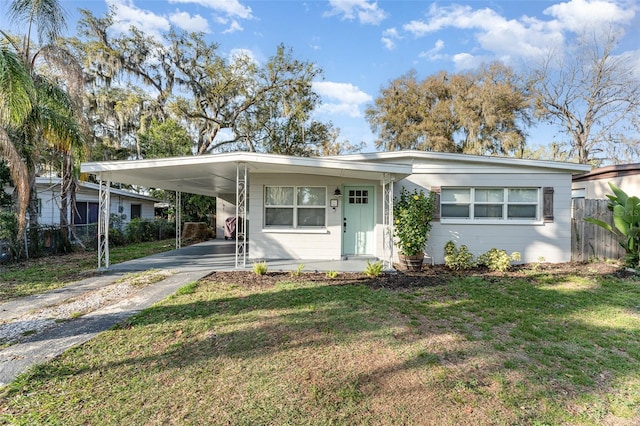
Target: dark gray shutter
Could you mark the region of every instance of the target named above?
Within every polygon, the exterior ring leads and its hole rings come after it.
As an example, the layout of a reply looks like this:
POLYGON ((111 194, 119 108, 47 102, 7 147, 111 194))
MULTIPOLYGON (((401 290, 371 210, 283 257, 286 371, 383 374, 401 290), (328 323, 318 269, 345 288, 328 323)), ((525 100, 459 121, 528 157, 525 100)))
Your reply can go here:
POLYGON ((554 220, 553 204, 554 192, 554 187, 543 187, 543 222, 553 222, 554 220))
POLYGON ((441 188, 439 187, 432 187, 431 186, 430 191, 434 193, 434 213, 433 218, 432 220, 436 222, 440 221, 441 213, 440 204, 441 188))

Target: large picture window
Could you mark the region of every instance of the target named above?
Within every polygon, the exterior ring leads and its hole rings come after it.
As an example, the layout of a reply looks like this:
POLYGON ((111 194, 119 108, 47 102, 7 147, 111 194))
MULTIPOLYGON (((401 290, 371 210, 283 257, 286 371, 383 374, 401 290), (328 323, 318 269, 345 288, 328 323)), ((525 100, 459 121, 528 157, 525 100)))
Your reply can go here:
POLYGON ((326 226, 326 206, 327 194, 326 187, 288 186, 266 186, 264 198, 265 202, 265 227, 301 228, 312 227, 317 228, 326 226))
POLYGON ((441 189, 441 219, 496 220, 540 220, 540 188, 486 188, 454 187, 441 189))

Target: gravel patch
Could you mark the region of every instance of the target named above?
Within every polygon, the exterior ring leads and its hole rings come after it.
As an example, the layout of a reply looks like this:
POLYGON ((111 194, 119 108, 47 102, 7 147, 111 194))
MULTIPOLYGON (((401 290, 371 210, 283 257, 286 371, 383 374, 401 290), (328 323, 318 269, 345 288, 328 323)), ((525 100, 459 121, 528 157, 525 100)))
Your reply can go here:
POLYGON ((55 305, 38 309, 8 321, 0 322, 0 347, 19 343, 34 335, 58 326, 64 322, 70 321, 81 316, 130 297, 148 285, 171 276, 174 272, 166 270, 156 270, 138 274, 131 274, 124 277, 119 281, 96 290, 86 292, 80 295, 63 301, 55 305))

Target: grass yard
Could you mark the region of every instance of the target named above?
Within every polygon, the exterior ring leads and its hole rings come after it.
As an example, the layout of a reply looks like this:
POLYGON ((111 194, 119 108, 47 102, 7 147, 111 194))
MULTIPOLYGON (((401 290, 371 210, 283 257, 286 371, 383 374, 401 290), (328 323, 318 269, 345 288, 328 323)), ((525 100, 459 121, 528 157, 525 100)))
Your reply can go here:
POLYGON ((286 274, 215 273, 116 328, 19 378, 0 392, 0 419, 11 424, 111 424, 222 424, 245 425, 268 424, 396 424, 473 425, 640 424, 640 281, 634 276, 553 274, 534 268, 515 276, 479 274, 416 278, 411 285, 388 287, 384 281, 356 275, 331 280, 318 273, 292 277, 286 274))
MULTIPOLYGON (((71 282, 97 274, 97 253, 92 251, 87 251, 58 256, 43 257, 13 264, 9 264, 0 266, 0 303, 34 294, 38 294, 64 286, 71 282)), ((174 249, 175 239, 134 244, 118 247, 110 248, 110 263, 114 264, 174 249)))

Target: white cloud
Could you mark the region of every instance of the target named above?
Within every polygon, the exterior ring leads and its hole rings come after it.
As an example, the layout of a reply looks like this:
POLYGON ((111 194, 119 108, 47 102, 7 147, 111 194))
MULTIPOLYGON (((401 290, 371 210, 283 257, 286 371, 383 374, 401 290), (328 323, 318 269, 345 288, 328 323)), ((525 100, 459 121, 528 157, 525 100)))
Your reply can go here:
POLYGON ((393 50, 396 46, 396 41, 402 38, 396 28, 390 28, 386 30, 382 33, 382 37, 381 40, 383 44, 387 50, 393 50))
POLYGON ((384 46, 387 50, 391 50, 395 49, 397 45, 395 41, 387 37, 382 37, 381 40, 384 46))
POLYGON ((441 59, 445 56, 439 53, 445 46, 444 40, 438 39, 435 43, 433 48, 432 48, 427 51, 419 53, 419 57, 426 58, 432 61, 441 59))
MULTIPOLYGON (((622 7, 613 0, 571 0, 545 8, 543 13, 552 19, 542 19, 526 16, 522 16, 516 19, 508 19, 489 8, 475 9, 471 6, 454 4, 443 8, 434 3, 430 6, 425 19, 410 21, 401 28, 415 37, 420 37, 450 28, 473 31, 478 47, 491 55, 483 54, 486 59, 500 59, 506 62, 541 57, 551 50, 561 51, 567 38, 589 29, 620 25, 629 23, 635 15, 637 6, 622 7)), ((472 62, 468 53, 461 53, 457 57, 456 66, 465 67, 472 62)), ((421 56, 428 57, 435 52, 423 52, 421 56)))
POLYGON ((159 40, 161 39, 161 33, 170 29, 170 21, 165 17, 139 8, 134 5, 132 0, 107 0, 107 5, 113 8, 115 15, 113 29, 120 32, 127 32, 131 26, 135 26, 146 34, 159 40))
POLYGON ((387 17, 387 13, 382 9, 379 8, 377 2, 372 2, 369 0, 329 0, 332 9, 324 15, 328 16, 341 15, 344 20, 353 20, 357 18, 360 23, 376 25, 383 21, 387 17))
POLYGON ((325 101, 318 107, 318 112, 330 115, 346 115, 352 117, 361 117, 360 107, 361 105, 372 101, 372 97, 355 86, 349 83, 325 82, 313 82, 313 90, 324 98, 325 101))
POLYGON ((232 20, 228 28, 226 29, 221 33, 226 34, 227 34, 239 31, 243 31, 243 27, 240 25, 238 21, 234 20, 232 20))
POLYGON ((487 58, 482 56, 475 56, 468 53, 460 53, 453 55, 452 60, 454 64, 456 71, 459 71, 478 68, 483 62, 487 62, 487 58))
POLYGON ((251 7, 242 5, 238 0, 169 0, 170 3, 187 3, 196 4, 224 14, 225 15, 231 16, 243 19, 253 19, 251 7))
POLYGON ((446 7, 440 7, 432 5, 429 11, 429 18, 425 21, 411 21, 402 28, 416 37, 419 37, 448 28, 476 31, 475 37, 483 49, 495 53, 499 56, 537 57, 545 50, 562 42, 562 34, 543 22, 532 18, 524 17, 519 20, 508 20, 488 8, 475 10, 470 6, 453 5, 446 7))
POLYGON ((208 21, 204 18, 198 14, 192 16, 186 12, 181 12, 177 11, 169 16, 170 22, 182 29, 189 32, 202 32, 206 33, 210 32, 208 21))
POLYGON ((628 23, 635 17, 635 8, 628 5, 624 8, 617 4, 609 1, 595 0, 570 0, 570 1, 553 5, 543 11, 544 14, 554 17, 560 24, 562 28, 578 33, 585 30, 602 28, 604 26, 628 23))

